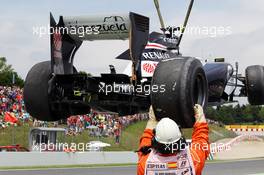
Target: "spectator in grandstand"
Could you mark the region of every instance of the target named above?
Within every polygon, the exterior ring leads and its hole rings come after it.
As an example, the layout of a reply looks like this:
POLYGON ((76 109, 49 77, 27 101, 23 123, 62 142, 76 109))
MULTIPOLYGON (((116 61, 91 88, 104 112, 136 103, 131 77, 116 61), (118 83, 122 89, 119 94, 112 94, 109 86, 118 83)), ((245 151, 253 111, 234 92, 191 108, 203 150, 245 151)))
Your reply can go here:
POLYGON ((121 127, 121 124, 120 126, 119 122, 116 122, 114 128, 115 143, 118 144, 120 143, 121 127))
POLYGON ((8 112, 12 111, 12 114, 14 114, 14 118, 15 117, 24 123, 25 122, 29 121, 29 114, 25 112, 25 110, 22 92, 23 91, 21 88, 17 87, 10 87, 0 86, 0 116, 5 116, 8 112))

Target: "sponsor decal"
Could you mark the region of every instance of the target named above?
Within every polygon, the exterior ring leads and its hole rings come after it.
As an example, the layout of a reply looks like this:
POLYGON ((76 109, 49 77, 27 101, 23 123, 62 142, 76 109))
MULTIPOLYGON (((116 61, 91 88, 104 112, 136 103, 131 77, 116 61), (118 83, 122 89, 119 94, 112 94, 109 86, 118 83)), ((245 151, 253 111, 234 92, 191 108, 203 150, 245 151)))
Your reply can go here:
POLYGON ((148 42, 146 46, 145 45, 145 49, 157 49, 166 51, 167 49, 167 47, 161 44, 148 42))
POLYGON ((156 52, 143 52, 142 55, 146 60, 158 60, 156 59, 161 60, 170 58, 170 55, 168 53, 156 52))
POLYGON ((66 28, 62 30, 67 30, 65 31, 67 32, 63 31, 63 33, 65 33, 74 35, 79 34, 79 35, 81 34, 83 38, 83 33, 85 33, 89 35, 91 34, 95 34, 95 35, 99 34, 99 27, 98 27, 95 25, 80 25, 78 21, 76 19, 76 21, 72 23, 73 22, 68 22, 67 25, 69 25, 69 31, 70 29, 69 33, 66 28))
POLYGON ((170 169, 177 168, 177 162, 169 162, 168 164, 167 162, 167 167, 170 169))
POLYGON ((106 24, 96 25, 97 28, 98 26, 98 30, 101 31, 126 31, 128 30, 125 23, 124 24, 124 20, 123 17, 119 16, 110 16, 108 17, 104 17, 103 23, 104 21, 106 24), (110 24, 107 24, 108 23, 110 23, 112 24, 110 24), (114 23, 116 24, 113 24, 112 23, 114 23))
POLYGON ((150 163, 148 164, 147 165, 147 169, 151 170, 149 169, 156 169, 154 170, 161 169, 167 169, 166 163, 150 163))
POLYGON ((154 73, 156 66, 157 68, 157 63, 143 63, 143 67, 142 65, 144 71, 148 73, 154 73))
POLYGON ((182 175, 184 175, 188 173, 189 171, 189 169, 186 169, 183 173, 182 171, 182 175))
POLYGON ((178 175, 174 172, 155 172, 155 175, 178 175))
POLYGON ((184 159, 180 164, 180 168, 182 168, 186 167, 187 163, 186 159, 185 161, 184 159))
POLYGON ((160 172, 152 172, 151 175, 153 174, 158 175, 177 175, 177 173, 175 172, 166 172, 168 171, 164 172, 162 171, 160 172))
POLYGON ((56 30, 57 31, 53 34, 53 38, 54 50, 53 49, 54 64, 53 69, 54 73, 61 74, 65 73, 64 72, 62 57, 62 50, 61 52, 62 46, 62 37, 60 33, 56 30))
POLYGON ((124 21, 123 17, 119 16, 109 16, 111 17, 106 17, 104 18, 104 22, 112 21, 112 19, 116 22, 120 21, 124 21))
POLYGON ((60 58, 61 60, 62 56, 61 50, 62 46, 62 38, 60 33, 57 32, 53 34, 54 51, 54 57, 56 58, 60 58))
POLYGON ((87 31, 93 32, 95 34, 102 34, 110 32, 115 33, 123 33, 123 32, 127 33, 128 31, 128 27, 124 21, 123 17, 119 16, 107 16, 109 17, 104 17, 101 24, 87 25, 82 25, 76 20, 74 23, 74 24, 70 22, 68 24, 72 30, 75 28, 82 28, 82 30, 87 31))
POLYGON ((109 24, 111 25, 107 24, 103 24, 94 26, 92 26, 92 28, 96 28, 96 26, 101 34, 102 30, 103 32, 106 31, 104 32, 112 31, 110 32, 118 31, 122 31, 120 32, 125 31, 127 31, 127 28, 125 23, 120 24, 118 23, 114 24, 109 24))
POLYGON ((187 153, 185 153, 183 154, 178 157, 177 156, 177 160, 183 159, 187 159, 188 155, 187 157, 187 153))
POLYGON ((173 44, 177 44, 178 42, 178 40, 174 38, 163 38, 163 41, 169 43, 173 44))

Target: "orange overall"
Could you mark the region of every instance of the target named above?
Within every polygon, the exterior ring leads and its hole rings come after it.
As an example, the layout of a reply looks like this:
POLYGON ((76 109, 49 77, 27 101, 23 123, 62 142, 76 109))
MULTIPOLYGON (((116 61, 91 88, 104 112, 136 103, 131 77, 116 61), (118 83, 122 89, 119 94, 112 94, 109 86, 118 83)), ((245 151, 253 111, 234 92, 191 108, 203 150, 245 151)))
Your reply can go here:
MULTIPOLYGON (((196 174, 197 175, 201 175, 205 162, 210 151, 209 140, 208 134, 209 132, 208 124, 206 123, 200 123, 196 122, 193 128, 192 141, 190 148, 191 155, 193 162, 196 174)), ((145 130, 140 140, 140 148, 144 146, 150 146, 151 144, 151 140, 153 136, 153 131, 150 129, 145 129, 145 130)), ((149 154, 145 155, 143 155, 140 151, 138 154, 139 159, 137 169, 137 175, 144 175, 146 162, 148 158, 149 154)))

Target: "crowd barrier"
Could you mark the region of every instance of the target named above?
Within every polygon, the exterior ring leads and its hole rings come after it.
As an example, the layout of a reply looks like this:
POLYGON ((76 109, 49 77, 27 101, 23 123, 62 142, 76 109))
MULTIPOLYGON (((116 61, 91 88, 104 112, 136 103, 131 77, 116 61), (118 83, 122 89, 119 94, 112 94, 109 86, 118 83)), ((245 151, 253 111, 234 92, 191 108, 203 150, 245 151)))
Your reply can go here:
POLYGON ((235 132, 239 131, 250 132, 248 131, 257 132, 264 132, 264 125, 226 125, 225 128, 227 129, 235 132))
POLYGON ((61 152, 41 152, 43 153, 37 152, 0 152, 0 167, 22 167, 43 166, 66 165, 77 165, 108 164, 129 164, 136 163, 138 159, 136 153, 132 152, 77 152, 73 153, 73 152, 69 153, 61 152))
MULTIPOLYGON (((70 153, 62 152, 0 152, 0 167, 27 167, 38 166, 71 165, 77 165, 108 164, 133 164, 137 162, 138 158, 136 153, 132 152, 68 152, 70 153)), ((211 150, 210 155, 208 158, 209 160, 213 160, 213 156, 214 154, 222 151, 226 151, 230 150, 232 146, 239 142, 246 140, 251 140, 262 141, 264 140, 256 136, 250 135, 240 135, 235 138, 224 144, 214 144, 216 143, 211 144, 211 150)))

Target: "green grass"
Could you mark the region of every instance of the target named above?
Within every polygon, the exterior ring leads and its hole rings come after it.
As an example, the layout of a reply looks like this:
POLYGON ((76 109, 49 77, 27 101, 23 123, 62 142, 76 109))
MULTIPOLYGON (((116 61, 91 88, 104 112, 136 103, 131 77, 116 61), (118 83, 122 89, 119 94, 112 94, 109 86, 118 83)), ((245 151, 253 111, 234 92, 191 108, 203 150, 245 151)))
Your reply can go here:
POLYGON ((115 142, 114 137, 88 137, 88 132, 86 131, 79 135, 75 136, 68 136, 67 139, 67 143, 86 143, 94 140, 98 140, 111 144, 111 147, 107 147, 103 150, 108 151, 134 151, 138 149, 138 146, 140 137, 144 130, 146 125, 146 121, 142 121, 135 124, 129 126, 122 131, 121 136, 121 140, 120 144, 115 144, 115 142))
MULTIPOLYGON (((140 137, 144 130, 146 125, 146 121, 142 121, 135 124, 130 125, 122 131, 121 140, 121 144, 115 144, 114 137, 106 137, 108 138, 102 137, 101 138, 95 137, 88 137, 88 132, 86 129, 83 133, 76 136, 66 136, 64 142, 71 143, 86 143, 95 140, 99 140, 111 144, 111 147, 107 147, 103 150, 108 151, 134 151, 138 149, 139 141, 140 137)), ((4 129, 0 129, 0 146, 16 144, 19 144, 25 147, 28 147, 28 135, 30 128, 29 126, 21 126, 17 127, 11 127, 4 129)), ((209 134, 210 142, 214 142, 220 139, 227 138, 231 138, 236 137, 234 133, 223 128, 215 125, 210 125, 210 130, 209 134)), ((190 140, 192 133, 192 129, 183 129, 183 132, 186 138, 190 140)))
POLYGON ((8 145, 19 144, 22 146, 27 148, 28 146, 28 135, 30 128, 28 125, 23 125, 25 126, 21 126, 15 127, 11 126, 7 128, 3 129, 0 129, 0 146, 4 146, 8 145))
MULTIPOLYGON (((71 143, 87 143, 94 140, 98 140, 111 144, 111 147, 107 147, 103 150, 108 151, 134 151, 138 149, 138 147, 139 139, 144 130, 146 125, 146 121, 142 121, 135 124, 129 126, 122 131, 121 139, 121 143, 119 144, 115 144, 115 140, 114 137, 89 137, 88 135, 88 131, 86 130, 82 133, 78 135, 74 136, 65 136, 65 140, 62 142, 71 143)), ((30 130, 30 126, 24 126, 12 127, 12 126, 5 129, 0 129, 0 146, 10 145, 15 144, 19 144, 24 147, 28 148, 28 134, 30 130)))
POLYGON ((233 131, 230 131, 224 128, 225 127, 220 127, 216 125, 210 125, 209 128, 210 128, 209 133, 209 138, 211 143, 216 141, 219 140, 226 138, 233 138, 237 136, 233 131), (214 133, 216 132, 219 133, 219 134, 214 133), (222 135, 219 135, 220 133, 222 135))
MULTIPOLYGON (((223 127, 220 127, 216 125, 209 125, 209 137, 210 143, 214 142, 221 139, 228 138, 233 138, 237 135, 233 132, 228 130, 223 127)), ((182 129, 183 131, 184 136, 188 139, 191 139, 192 134, 193 130, 194 129, 182 129)))

